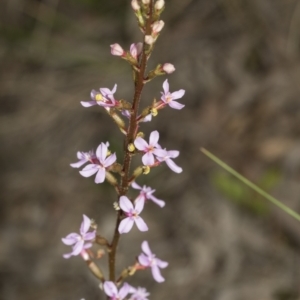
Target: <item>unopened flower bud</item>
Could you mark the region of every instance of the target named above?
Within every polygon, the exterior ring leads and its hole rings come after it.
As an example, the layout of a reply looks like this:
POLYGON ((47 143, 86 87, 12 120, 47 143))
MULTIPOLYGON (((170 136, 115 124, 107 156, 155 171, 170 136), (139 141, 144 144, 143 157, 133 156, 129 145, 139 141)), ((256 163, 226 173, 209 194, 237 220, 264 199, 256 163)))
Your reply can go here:
POLYGON ((153 117, 157 116, 158 112, 159 111, 155 108, 152 108, 151 111, 152 116, 155 116, 153 117))
POLYGON ((158 33, 163 29, 164 25, 164 21, 160 20, 155 22, 152 25, 152 30, 154 34, 157 34, 158 33))
POLYGON ((165 73, 170 74, 174 72, 175 70, 175 69, 174 65, 169 63, 165 63, 162 67, 162 68, 165 73))
POLYGON ((134 11, 136 11, 140 10, 140 5, 139 5, 137 0, 132 0, 131 3, 131 5, 134 11))
POLYGON ((148 166, 144 166, 142 167, 143 169, 143 174, 147 175, 148 174, 150 173, 150 169, 152 169, 148 166))
POLYGON ((164 8, 165 4, 165 1, 163 0, 157 0, 155 4, 155 8, 156 10, 160 10, 164 8))
POLYGON ((133 143, 128 144, 128 148, 127 146, 128 151, 133 152, 135 149, 135 147, 133 143))
POLYGON ((116 43, 117 44, 114 44, 110 45, 111 49, 111 54, 117 56, 122 56, 125 52, 121 46, 120 45, 116 43))
POLYGON ((142 1, 144 5, 148 5, 150 2, 150 0, 142 0, 142 1))
POLYGON ((146 35, 145 38, 145 43, 149 45, 152 45, 154 42, 154 38, 150 35, 146 35))

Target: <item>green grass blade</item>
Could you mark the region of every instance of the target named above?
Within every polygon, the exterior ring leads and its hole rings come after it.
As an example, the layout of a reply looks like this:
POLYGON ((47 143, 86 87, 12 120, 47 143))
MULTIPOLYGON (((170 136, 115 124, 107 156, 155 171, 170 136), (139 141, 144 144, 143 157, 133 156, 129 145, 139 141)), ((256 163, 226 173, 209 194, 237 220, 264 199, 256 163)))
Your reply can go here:
POLYGON ((267 193, 237 172, 207 150, 203 148, 200 148, 201 152, 203 153, 212 160, 220 166, 238 179, 249 187, 254 190, 262 196, 278 207, 291 216, 299 221, 300 221, 300 215, 290 208, 285 205, 281 202, 269 194, 267 193))

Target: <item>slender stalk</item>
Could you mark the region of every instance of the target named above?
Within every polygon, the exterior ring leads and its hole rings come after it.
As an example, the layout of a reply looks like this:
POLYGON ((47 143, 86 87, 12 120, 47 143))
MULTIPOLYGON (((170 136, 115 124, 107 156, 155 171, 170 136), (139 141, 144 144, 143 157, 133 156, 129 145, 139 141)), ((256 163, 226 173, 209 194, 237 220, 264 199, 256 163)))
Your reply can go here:
MULTIPOLYGON (((124 151, 125 153, 123 165, 123 169, 124 175, 121 180, 118 197, 126 195, 129 187, 129 174, 130 170, 132 153, 128 149, 128 145, 134 142, 136 133, 138 128, 138 124, 137 120, 139 105, 144 84, 144 77, 146 69, 148 57, 146 51, 147 46, 144 41, 143 50, 141 56, 139 67, 139 71, 135 71, 135 91, 133 100, 132 105, 132 111, 130 119, 128 128, 127 135, 124 142, 124 151)), ((109 281, 115 281, 116 251, 120 236, 118 229, 122 216, 122 212, 123 211, 119 210, 117 216, 116 224, 108 258, 109 260, 109 281)), ((151 24, 152 22, 154 9, 153 0, 152 0, 150 4, 149 17, 146 21, 146 26, 145 35, 151 35, 151 24)))

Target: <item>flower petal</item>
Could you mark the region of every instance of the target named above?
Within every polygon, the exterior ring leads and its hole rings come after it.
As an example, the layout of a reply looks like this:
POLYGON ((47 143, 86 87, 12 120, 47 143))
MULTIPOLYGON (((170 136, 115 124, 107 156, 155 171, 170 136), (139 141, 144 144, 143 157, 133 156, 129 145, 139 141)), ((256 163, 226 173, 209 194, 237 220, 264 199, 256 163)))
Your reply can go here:
POLYGON ((97 102, 93 100, 91 101, 82 101, 80 102, 83 107, 90 107, 98 104, 97 103, 97 102))
POLYGON ((94 164, 89 164, 86 166, 80 171, 78 172, 84 177, 89 177, 95 174, 98 170, 98 165, 94 164))
POLYGON ((139 214, 141 213, 144 207, 144 204, 145 202, 142 197, 138 197, 135 202, 135 209, 138 213, 139 214))
POLYGON ((172 98, 173 100, 182 98, 184 96, 185 92, 185 90, 181 89, 181 90, 173 92, 172 94, 171 92, 172 98))
POLYGON ((169 92, 169 84, 167 78, 163 83, 163 89, 165 94, 169 92))
POLYGON ((72 233, 68 235, 64 238, 62 238, 62 242, 66 245, 72 245, 76 243, 77 243, 80 238, 80 235, 76 233, 72 233))
POLYGON ((83 159, 75 163, 71 163, 70 166, 74 168, 78 168, 85 164, 87 161, 86 159, 83 159))
POLYGON ((74 256, 80 254, 81 251, 83 250, 84 242, 85 241, 81 240, 77 242, 73 247, 73 249, 72 253, 74 256))
POLYGON ((81 224, 80 231, 81 235, 84 235, 89 230, 91 223, 90 217, 89 219, 86 215, 83 215, 83 222, 81 224))
POLYGON ((121 289, 120 288, 119 295, 120 299, 124 299, 128 294, 130 292, 131 286, 129 284, 125 283, 124 284, 121 289))
POLYGON ((159 259, 156 259, 156 262, 159 268, 165 268, 170 264, 167 262, 163 261, 159 259))
POLYGON ((134 142, 135 147, 139 150, 142 151, 146 151, 148 146, 149 146, 147 142, 142 138, 141 137, 137 137, 134 142))
POLYGON ((85 241, 91 240, 95 239, 96 235, 96 231, 92 231, 94 232, 87 232, 83 237, 85 241))
POLYGON ((128 217, 126 218, 121 221, 118 229, 120 234, 127 233, 130 231, 133 226, 134 222, 134 220, 128 217))
POLYGON ((143 241, 141 247, 143 252, 148 256, 152 256, 152 252, 149 246, 149 245, 148 241, 143 241))
POLYGON ((159 206, 162 207, 166 206, 165 205, 165 201, 158 199, 154 196, 152 195, 150 195, 149 198, 151 200, 159 206))
POLYGON ((166 159, 165 161, 167 165, 168 165, 170 169, 176 173, 180 173, 182 172, 182 168, 177 165, 176 165, 174 161, 170 159, 166 159))
POLYGON ((95 182, 96 184, 103 183, 105 179, 105 175, 106 173, 104 168, 100 167, 97 174, 95 178, 95 182))
POLYGON ((129 212, 134 209, 132 202, 125 196, 121 196, 120 199, 119 204, 121 209, 125 212, 129 212))
POLYGON ((143 232, 148 231, 148 227, 146 223, 144 221, 140 216, 137 216, 134 220, 139 230, 143 232))
POLYGON ((103 166, 106 168, 113 164, 116 160, 117 158, 115 153, 113 153, 113 154, 106 158, 104 162, 103 161, 103 166))
POLYGON ((73 257, 73 253, 71 252, 72 253, 65 254, 62 256, 66 259, 69 259, 72 255, 73 257))
POLYGON ((172 158, 175 158, 179 156, 180 152, 177 150, 169 150, 171 151, 167 151, 167 155, 172 158))
POLYGON ((145 153, 142 158, 142 161, 145 166, 149 166, 153 165, 155 161, 154 156, 153 154, 148 152, 149 153, 145 153))
POLYGON ((186 106, 176 101, 171 101, 167 104, 172 108, 175 109, 180 110, 184 107, 186 106))
POLYGON ((103 163, 105 161, 107 153, 107 148, 106 144, 102 143, 97 147, 96 154, 96 155, 100 162, 103 163))
POLYGON ((138 185, 134 180, 131 185, 132 188, 140 190, 142 189, 142 187, 138 185))
POLYGON ((118 291, 116 285, 111 281, 105 281, 103 285, 103 288, 106 295, 110 297, 116 296, 118 293, 118 291))
POLYGON ((151 268, 152 273, 153 277, 155 280, 156 281, 160 283, 165 281, 165 280, 162 276, 160 272, 159 267, 155 265, 154 264, 151 268))
POLYGON ((149 141, 149 145, 151 145, 151 146, 155 147, 158 142, 159 138, 159 132, 157 131, 152 131, 150 135, 149 141))
POLYGON ((146 257, 146 255, 142 253, 142 254, 139 255, 138 258, 139 263, 143 266, 147 267, 151 266, 149 265, 151 264, 149 259, 147 255, 146 257))

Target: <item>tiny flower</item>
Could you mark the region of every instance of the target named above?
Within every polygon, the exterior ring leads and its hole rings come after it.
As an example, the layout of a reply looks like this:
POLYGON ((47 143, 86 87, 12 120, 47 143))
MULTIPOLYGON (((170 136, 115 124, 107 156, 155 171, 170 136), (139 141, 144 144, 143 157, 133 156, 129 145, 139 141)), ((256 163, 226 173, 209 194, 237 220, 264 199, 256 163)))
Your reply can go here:
POLYGON ((121 209, 122 209, 126 216, 126 218, 125 218, 121 221, 118 229, 120 234, 129 232, 133 226, 134 222, 135 223, 140 231, 148 231, 148 227, 144 221, 139 215, 142 211, 144 206, 144 201, 136 201, 135 206, 133 206, 132 202, 125 196, 121 196, 120 199, 119 205, 121 209))
POLYGON ((105 107, 113 107, 118 105, 118 101, 114 98, 114 94, 116 91, 117 87, 116 83, 111 91, 109 88, 100 88, 100 94, 98 91, 94 90, 91 91, 90 95, 92 99, 92 101, 81 101, 82 106, 86 107, 90 107, 96 105, 102 106, 105 107))
POLYGON ((144 152, 145 153, 142 158, 142 161, 145 166, 149 166, 154 164, 155 160, 154 155, 156 155, 157 149, 161 148, 159 144, 158 145, 159 135, 158 131, 154 131, 150 133, 149 144, 142 138, 141 137, 137 137, 134 142, 135 145, 137 149, 144 152))
POLYGON ((131 294, 132 292, 132 294, 129 299, 130 300, 148 300, 147 296, 148 297, 150 295, 145 288, 140 287, 136 288, 131 287, 130 292, 131 294))
POLYGON ((77 157, 79 160, 78 162, 70 164, 70 166, 74 168, 78 168, 85 164, 86 163, 90 161, 91 161, 96 158, 96 157, 93 151, 86 152, 82 152, 78 151, 77 153, 77 157))
POLYGON ((135 12, 136 11, 140 10, 140 5, 139 5, 137 0, 132 0, 131 3, 132 8, 135 12))
POLYGON ((161 10, 165 5, 165 1, 163 0, 157 0, 155 4, 155 9, 157 10, 161 10))
POLYGON ((106 144, 102 143, 97 147, 96 154, 97 159, 98 160, 93 163, 89 164, 83 168, 80 172, 80 174, 84 177, 89 177, 97 173, 96 177, 95 178, 95 183, 100 183, 104 182, 105 179, 106 169, 113 164, 116 160, 116 155, 115 153, 111 155, 107 156, 108 151, 107 146, 106 144))
POLYGON ((163 84, 163 88, 164 92, 161 92, 162 96, 161 99, 164 103, 169 105, 171 108, 179 110, 183 108, 186 105, 181 104, 174 100, 182 98, 185 93, 185 90, 182 89, 178 91, 171 93, 169 91, 169 84, 167 79, 166 79, 163 84))
POLYGON ((67 259, 73 256, 79 255, 80 253, 85 252, 84 250, 89 248, 92 247, 92 243, 88 241, 94 240, 96 236, 96 231, 88 232, 89 229, 91 224, 91 220, 85 215, 83 215, 83 221, 81 224, 80 230, 80 234, 76 233, 71 233, 64 238, 62 238, 62 242, 66 245, 72 246, 72 252, 67 254, 64 254, 63 257, 67 259))
POLYGON ((125 52, 121 46, 119 44, 115 43, 115 44, 110 45, 111 49, 111 54, 115 56, 121 56, 125 54, 125 52))
POLYGON ((155 22, 152 24, 152 32, 154 35, 158 35, 156 34, 158 33, 163 29, 164 25, 164 21, 160 20, 155 22))
POLYGON ((162 268, 166 268, 168 265, 168 263, 157 258, 156 258, 155 254, 152 253, 149 247, 148 241, 144 241, 142 244, 142 249, 144 253, 140 254, 138 258, 138 260, 141 265, 145 267, 151 267, 152 274, 154 279, 158 282, 162 282, 166 280, 162 277, 162 276, 159 269, 162 268))
POLYGON ((144 185, 143 187, 139 186, 136 182, 132 182, 132 188, 140 190, 140 193, 137 199, 141 198, 144 201, 148 200, 152 200, 155 203, 161 207, 163 207, 165 206, 165 202, 162 200, 156 198, 153 194, 155 191, 155 189, 151 189, 151 187, 148 187, 144 185))
POLYGON ((174 158, 178 157, 180 152, 176 150, 172 150, 168 151, 164 149, 158 149, 156 152, 157 157, 156 157, 160 162, 164 162, 165 161, 169 168, 176 173, 180 173, 182 172, 182 168, 176 165, 172 159, 170 158, 174 158))
POLYGON ((146 35, 145 38, 145 43, 149 45, 152 45, 154 42, 154 38, 150 35, 146 35))
POLYGON ((126 283, 123 284, 122 288, 120 288, 119 292, 114 282, 110 281, 105 281, 103 285, 103 288, 106 295, 110 297, 111 300, 121 300, 125 298, 128 294, 131 288, 131 286, 126 283))
POLYGON ((141 54, 143 46, 143 45, 144 44, 140 43, 133 44, 135 43, 131 44, 130 49, 130 53, 133 58, 137 59, 137 57, 141 54))
POLYGON ((175 70, 175 69, 174 65, 169 63, 165 63, 162 67, 162 68, 165 73, 170 74, 174 72, 175 70))

